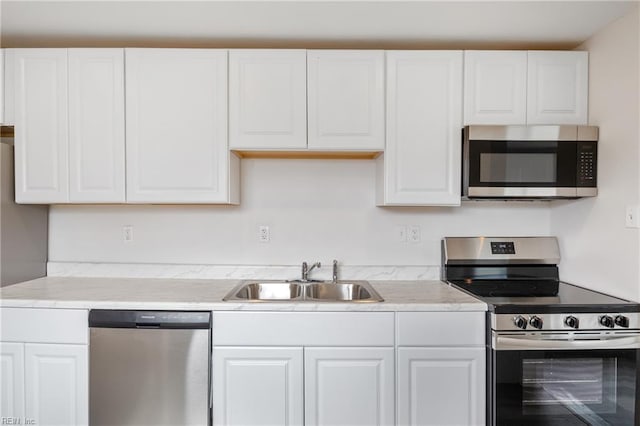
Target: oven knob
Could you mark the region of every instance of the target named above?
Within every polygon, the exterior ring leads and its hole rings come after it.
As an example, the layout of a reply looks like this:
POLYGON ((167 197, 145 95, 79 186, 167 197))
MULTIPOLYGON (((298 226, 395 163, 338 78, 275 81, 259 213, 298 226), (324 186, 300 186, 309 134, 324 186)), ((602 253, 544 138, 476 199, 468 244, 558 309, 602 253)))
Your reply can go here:
POLYGON ((527 319, 520 315, 518 316, 516 316, 513 321, 514 321, 515 326, 521 329, 526 329, 527 325, 527 319))
POLYGON ((621 315, 617 315, 615 318, 615 324, 621 327, 628 328, 629 326, 629 318, 625 316, 621 315))
POLYGON ((600 325, 601 325, 608 328, 614 328, 614 320, 611 316, 607 315, 606 315, 599 317, 599 321, 600 325))
POLYGON ((569 316, 565 318, 564 322, 566 326, 571 328, 578 329, 579 327, 579 319, 574 316, 569 316))
POLYGON ((531 326, 537 329, 542 329, 543 325, 543 319, 537 316, 532 316, 529 322, 531 326))

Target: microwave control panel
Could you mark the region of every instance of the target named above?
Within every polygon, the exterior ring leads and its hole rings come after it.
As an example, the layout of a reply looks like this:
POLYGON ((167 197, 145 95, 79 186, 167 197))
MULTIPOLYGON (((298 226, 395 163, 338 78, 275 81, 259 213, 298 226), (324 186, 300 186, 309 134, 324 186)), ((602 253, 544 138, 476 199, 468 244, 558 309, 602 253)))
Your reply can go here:
POLYGON ((578 158, 577 171, 577 186, 582 187, 597 187, 597 142, 578 142, 577 151, 577 160, 578 158))

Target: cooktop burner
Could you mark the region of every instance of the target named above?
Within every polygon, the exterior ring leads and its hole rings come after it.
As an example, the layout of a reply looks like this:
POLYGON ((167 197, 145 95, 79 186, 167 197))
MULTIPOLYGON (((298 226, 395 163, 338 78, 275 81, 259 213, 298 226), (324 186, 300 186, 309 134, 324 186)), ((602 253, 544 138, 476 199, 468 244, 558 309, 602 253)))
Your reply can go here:
MULTIPOLYGON (((478 288, 471 288, 475 283, 470 285, 450 280, 451 285, 475 296, 487 303, 491 312, 498 313, 519 313, 523 312, 534 313, 569 313, 624 312, 640 312, 640 304, 611 296, 564 282, 555 282, 557 290, 555 294, 535 294, 525 291, 520 294, 500 294, 485 290, 476 291, 478 288)), ((541 289, 540 293, 545 293, 541 289)))
POLYGON ((558 295, 559 281, 551 279, 547 280, 542 279, 498 280, 475 280, 471 278, 460 280, 451 280, 450 282, 459 288, 478 296, 489 297, 514 297, 525 296, 552 297, 558 295))

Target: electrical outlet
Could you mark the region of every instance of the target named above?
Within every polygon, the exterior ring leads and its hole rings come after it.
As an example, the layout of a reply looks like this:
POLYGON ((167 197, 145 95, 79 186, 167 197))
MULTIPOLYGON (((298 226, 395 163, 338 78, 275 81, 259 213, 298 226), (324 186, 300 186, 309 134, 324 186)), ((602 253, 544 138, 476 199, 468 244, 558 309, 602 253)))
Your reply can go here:
POLYGON ((421 230, 420 226, 414 226, 409 226, 408 229, 408 234, 407 238, 409 242, 413 243, 417 243, 421 241, 421 230))
POLYGON ((268 243, 270 240, 270 232, 269 227, 265 225, 261 225, 258 229, 258 241, 262 243, 268 243))
POLYGON ((396 233, 397 241, 403 243, 407 241, 407 227, 403 225, 400 225, 396 227, 396 233))
POLYGON ((126 244, 133 241, 133 226, 127 225, 128 226, 123 226, 123 240, 126 244))
POLYGON ((640 228, 640 206, 627 206, 626 210, 625 221, 625 226, 628 228, 640 228))

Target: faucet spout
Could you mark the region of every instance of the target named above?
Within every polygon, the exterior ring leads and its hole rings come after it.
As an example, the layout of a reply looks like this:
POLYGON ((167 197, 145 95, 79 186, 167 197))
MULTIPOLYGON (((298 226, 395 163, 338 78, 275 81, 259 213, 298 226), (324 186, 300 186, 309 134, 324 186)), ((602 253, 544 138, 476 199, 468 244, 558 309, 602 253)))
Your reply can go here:
POLYGON ((320 268, 322 263, 318 262, 317 262, 313 264, 309 267, 307 263, 308 262, 303 262, 302 265, 302 274, 301 281, 305 282, 309 281, 308 277, 310 272, 315 268, 320 268))

